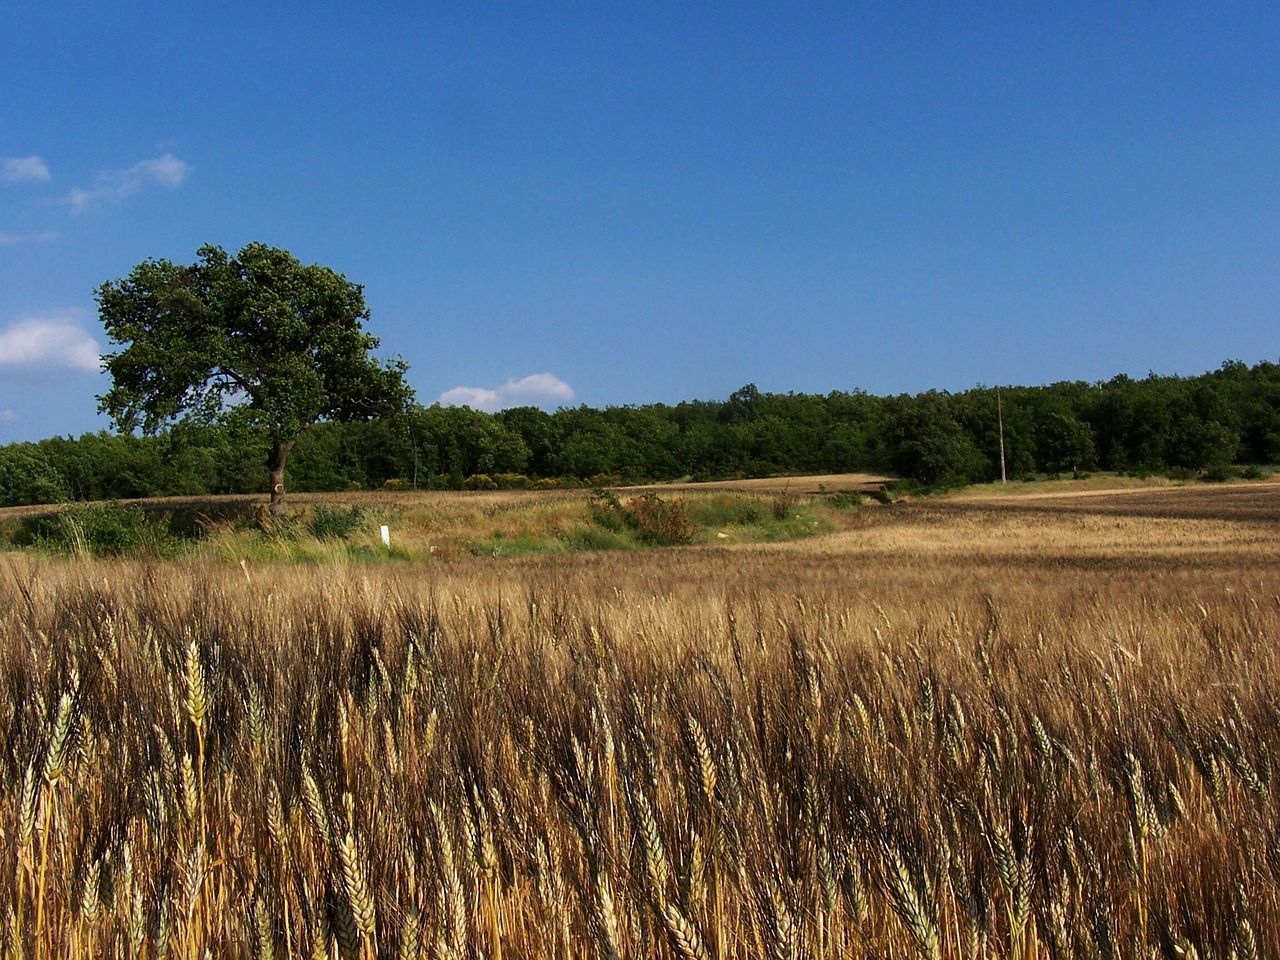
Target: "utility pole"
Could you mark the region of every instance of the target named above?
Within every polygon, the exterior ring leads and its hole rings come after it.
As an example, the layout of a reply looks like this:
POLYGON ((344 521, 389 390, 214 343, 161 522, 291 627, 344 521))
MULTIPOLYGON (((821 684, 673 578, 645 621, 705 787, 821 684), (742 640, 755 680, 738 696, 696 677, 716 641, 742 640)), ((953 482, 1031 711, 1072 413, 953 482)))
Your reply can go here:
POLYGON ((997 400, 998 422, 1000 449, 1001 475, 1001 484, 1007 483, 1006 463, 1003 428, 1002 409, 1000 390, 997 386, 996 391, 997 400))

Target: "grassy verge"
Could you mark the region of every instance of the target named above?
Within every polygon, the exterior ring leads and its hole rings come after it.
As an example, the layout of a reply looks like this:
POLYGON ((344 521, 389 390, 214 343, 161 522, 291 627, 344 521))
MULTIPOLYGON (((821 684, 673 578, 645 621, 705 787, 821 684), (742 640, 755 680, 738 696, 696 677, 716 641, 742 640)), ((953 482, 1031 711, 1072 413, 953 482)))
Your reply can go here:
POLYGON ((215 500, 188 504, 107 504, 69 507, 11 518, 0 525, 0 546, 73 556, 214 557, 233 562, 244 560, 296 563, 377 562, 452 558, 463 554, 495 557, 680 546, 694 544, 744 544, 789 541, 832 531, 855 521, 861 502, 855 493, 799 497, 780 492, 771 496, 722 490, 666 497, 650 491, 617 494, 602 490, 589 495, 438 496, 408 502, 367 505, 339 503, 336 498, 299 504, 284 518, 270 519, 250 503, 231 509, 215 500), (391 543, 381 540, 384 525, 391 543))

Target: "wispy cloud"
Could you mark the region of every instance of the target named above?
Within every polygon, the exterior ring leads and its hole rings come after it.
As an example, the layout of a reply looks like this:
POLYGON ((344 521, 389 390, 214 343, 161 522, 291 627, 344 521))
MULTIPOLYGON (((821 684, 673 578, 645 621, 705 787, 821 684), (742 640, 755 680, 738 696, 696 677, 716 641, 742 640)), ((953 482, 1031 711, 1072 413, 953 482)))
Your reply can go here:
POLYGON ((124 170, 106 172, 99 175, 94 187, 87 189, 72 189, 64 200, 74 214, 80 214, 105 204, 120 203, 150 186, 158 186, 171 189, 178 187, 184 182, 190 168, 186 162, 167 152, 162 156, 142 161, 124 170))
POLYGON ((35 370, 66 370, 96 372, 100 369, 99 345, 79 321, 84 311, 74 310, 63 310, 36 317, 28 317, 0 330, 0 368, 23 368, 35 370))
POLYGON ((517 406, 540 406, 567 402, 573 398, 575 392, 568 384, 551 374, 546 372, 527 376, 518 380, 508 380, 506 384, 492 389, 488 388, 459 386, 440 394, 439 401, 444 406, 468 406, 482 411, 491 412, 517 406))
POLYGON ((0 246, 13 245, 30 242, 44 242, 56 239, 58 234, 52 231, 44 231, 39 233, 21 234, 15 234, 0 232, 0 246))
POLYGON ((4 158, 0 163, 0 178, 7 182, 48 182, 51 178, 51 174, 47 166, 39 156, 30 156, 21 158, 4 158))
POLYGON ((0 423, 12 423, 18 420, 17 414, 12 409, 0 409, 0 423))

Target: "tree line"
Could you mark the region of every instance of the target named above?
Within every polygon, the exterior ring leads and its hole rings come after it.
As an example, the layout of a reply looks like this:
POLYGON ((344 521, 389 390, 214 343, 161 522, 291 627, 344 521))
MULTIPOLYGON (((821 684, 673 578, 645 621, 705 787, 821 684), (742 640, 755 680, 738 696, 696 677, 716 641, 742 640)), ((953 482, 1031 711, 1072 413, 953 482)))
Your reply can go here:
MULTIPOLYGON (((526 406, 490 414, 463 407, 419 406, 368 421, 315 423, 299 436, 290 463, 293 490, 318 491, 382 488, 429 489, 721 479, 795 473, 884 471, 928 487, 999 479, 1003 436, 1004 469, 1010 479, 1101 470, 1140 474, 1224 477, 1244 466, 1280 463, 1280 364, 1229 362, 1201 376, 1117 376, 1104 382, 1063 382, 1045 386, 988 388, 881 397, 858 391, 822 395, 762 392, 749 384, 723 400, 593 408, 581 406, 550 412, 526 406)), ((103 432, 0 446, 0 505, 260 491, 266 438, 262 426, 179 423, 155 436, 103 432)))

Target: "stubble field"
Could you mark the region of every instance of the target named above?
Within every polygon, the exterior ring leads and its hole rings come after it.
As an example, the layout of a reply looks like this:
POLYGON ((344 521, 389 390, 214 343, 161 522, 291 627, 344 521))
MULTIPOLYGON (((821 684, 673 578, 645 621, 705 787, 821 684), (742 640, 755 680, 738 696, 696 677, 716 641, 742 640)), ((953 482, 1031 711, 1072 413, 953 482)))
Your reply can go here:
POLYGON ((1280 767, 1280 484, 988 492, 864 509, 834 534, 793 542, 503 558, 462 554, 426 563, 294 565, 189 559, 164 563, 0 555, 0 916, 5 957, 1011 957, 1237 957, 1280 956, 1280 827, 1273 780, 1280 767))

